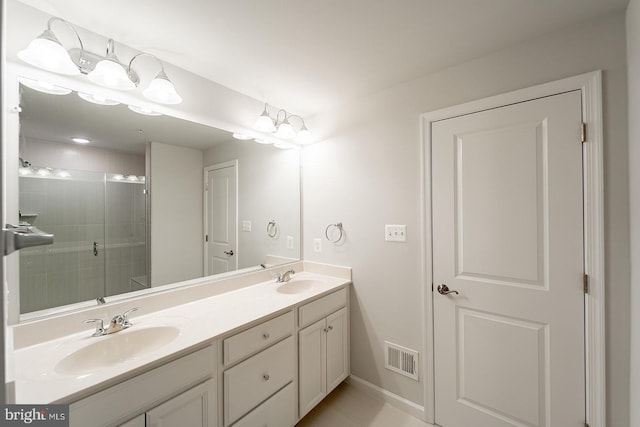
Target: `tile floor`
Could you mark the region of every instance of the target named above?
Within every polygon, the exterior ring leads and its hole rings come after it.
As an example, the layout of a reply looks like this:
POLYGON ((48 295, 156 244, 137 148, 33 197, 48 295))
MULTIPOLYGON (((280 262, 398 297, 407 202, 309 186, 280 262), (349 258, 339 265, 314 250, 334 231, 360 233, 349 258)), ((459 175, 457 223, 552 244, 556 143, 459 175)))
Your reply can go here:
POLYGON ((368 394, 348 384, 344 383, 336 389, 298 423, 296 427, 433 427, 432 425, 415 418, 375 397, 368 394))

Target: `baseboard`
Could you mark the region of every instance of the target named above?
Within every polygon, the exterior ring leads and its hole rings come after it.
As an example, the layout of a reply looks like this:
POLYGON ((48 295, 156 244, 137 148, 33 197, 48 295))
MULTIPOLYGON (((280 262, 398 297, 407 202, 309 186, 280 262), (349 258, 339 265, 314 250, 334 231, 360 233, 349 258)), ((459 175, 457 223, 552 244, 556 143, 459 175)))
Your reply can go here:
POLYGON ((426 420, 426 415, 424 407, 380 387, 373 384, 354 375, 350 375, 347 379, 346 382, 352 386, 364 392, 377 397, 389 404, 421 420, 426 420))

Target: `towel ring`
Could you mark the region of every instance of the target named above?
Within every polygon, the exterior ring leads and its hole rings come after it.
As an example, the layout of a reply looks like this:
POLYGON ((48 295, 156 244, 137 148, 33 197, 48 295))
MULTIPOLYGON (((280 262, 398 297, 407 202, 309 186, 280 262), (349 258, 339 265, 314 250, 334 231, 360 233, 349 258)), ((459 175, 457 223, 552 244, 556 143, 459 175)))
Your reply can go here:
POLYGON ((343 237, 343 224, 341 222, 334 224, 330 224, 326 227, 325 231, 325 235, 328 241, 332 243, 337 243, 341 241, 343 237), (329 232, 332 228, 336 228, 339 232, 337 239, 333 239, 329 236, 329 232))
POLYGON ((275 220, 271 220, 268 224, 266 230, 268 236, 272 238, 276 237, 278 230, 277 224, 275 220))

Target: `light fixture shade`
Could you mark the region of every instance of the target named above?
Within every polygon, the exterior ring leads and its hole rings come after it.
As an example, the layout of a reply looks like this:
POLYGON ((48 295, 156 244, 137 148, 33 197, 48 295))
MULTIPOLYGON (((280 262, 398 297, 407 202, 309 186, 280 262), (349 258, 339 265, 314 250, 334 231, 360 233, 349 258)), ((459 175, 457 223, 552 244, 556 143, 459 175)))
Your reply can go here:
POLYGON ((114 60, 115 56, 108 56, 108 57, 98 62, 94 70, 88 73, 87 77, 94 83, 110 88, 122 90, 132 90, 136 87, 129 77, 124 67, 116 60, 114 60))
POLYGON ((69 54, 59 42, 51 30, 45 30, 42 35, 30 42, 28 46, 17 54, 20 59, 29 64, 52 72, 68 75, 79 75, 80 71, 77 65, 74 64, 69 54))
POLYGON ((308 144, 314 141, 310 131, 303 125, 302 129, 298 132, 296 139, 297 142, 301 144, 308 144))
POLYGON ((288 119, 285 118, 283 122, 278 126, 276 133, 276 137, 280 138, 289 139, 296 137, 296 133, 292 126, 289 122, 288 119))
POLYGON ((147 88, 143 91, 143 95, 152 101, 164 104, 178 104, 182 102, 182 99, 177 92, 174 86, 162 70, 151 82, 147 88))
POLYGON ((259 116, 254 125, 255 129, 261 132, 275 132, 276 130, 273 119, 270 116, 268 112, 268 108, 265 103, 265 108, 262 114, 259 116))

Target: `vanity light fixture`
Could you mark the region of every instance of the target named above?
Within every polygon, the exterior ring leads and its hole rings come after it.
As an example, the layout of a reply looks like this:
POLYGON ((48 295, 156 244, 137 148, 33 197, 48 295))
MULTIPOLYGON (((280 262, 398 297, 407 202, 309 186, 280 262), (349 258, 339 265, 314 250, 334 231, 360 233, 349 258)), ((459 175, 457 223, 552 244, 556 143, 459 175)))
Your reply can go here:
POLYGON ((45 81, 25 78, 20 78, 19 81, 26 86, 37 91, 49 94, 56 95, 66 95, 71 93, 71 89, 69 89, 56 85, 50 83, 45 81))
POLYGON ((91 141, 88 139, 80 137, 75 137, 71 138, 72 141, 78 144, 89 144, 91 141))
POLYGON ((275 118, 272 118, 269 112, 269 105, 265 104, 264 110, 255 123, 254 128, 260 132, 271 133, 275 133, 275 137, 283 139, 292 140, 300 144, 306 144, 312 142, 312 138, 311 133, 307 127, 302 117, 298 115, 288 113, 287 111, 282 109, 277 112, 275 118), (292 119, 296 119, 300 124, 297 130, 291 123, 292 119))
POLYGON ((119 102, 108 99, 100 95, 96 95, 82 92, 77 92, 78 96, 84 100, 93 103, 93 104, 109 106, 118 105, 119 102))
POLYGON ((27 48, 18 53, 18 57, 24 61, 39 68, 58 73, 72 75, 85 74, 94 83, 114 89, 123 90, 134 90, 140 83, 140 78, 132 67, 134 60, 144 55, 153 57, 160 65, 160 71, 143 91, 143 95, 154 102, 165 104, 181 104, 182 99, 167 76, 162 62, 153 55, 145 53, 139 53, 130 60, 127 66, 120 62, 115 53, 115 43, 113 39, 107 39, 106 56, 101 56, 85 50, 81 39, 78 33, 70 23, 60 18, 54 17, 48 21, 46 30, 29 44, 27 48), (68 51, 61 44, 51 29, 51 24, 57 21, 63 22, 72 30, 78 41, 80 48, 74 48, 68 51))

